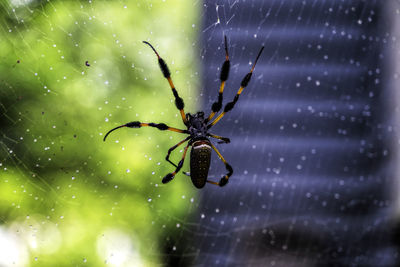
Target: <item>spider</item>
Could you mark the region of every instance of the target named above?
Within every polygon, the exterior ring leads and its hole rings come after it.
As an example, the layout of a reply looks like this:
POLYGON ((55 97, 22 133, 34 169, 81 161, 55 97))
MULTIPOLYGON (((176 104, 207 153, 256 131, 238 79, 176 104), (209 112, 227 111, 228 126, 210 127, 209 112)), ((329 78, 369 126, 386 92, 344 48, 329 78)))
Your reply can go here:
POLYGON ((218 150, 211 142, 209 137, 221 140, 217 143, 230 143, 230 139, 210 133, 209 129, 217 123, 228 112, 234 107, 240 96, 243 90, 249 83, 256 64, 265 46, 262 46, 249 73, 247 73, 241 82, 240 87, 232 101, 226 104, 222 112, 213 120, 214 116, 221 110, 222 106, 224 87, 229 75, 230 66, 227 39, 224 35, 225 53, 225 60, 222 66, 220 74, 220 86, 218 94, 218 99, 212 104, 211 111, 208 117, 204 116, 204 112, 200 111, 194 114, 184 112, 184 101, 179 95, 173 83, 168 66, 155 49, 149 42, 142 41, 152 49, 157 57, 160 68, 164 76, 168 82, 175 98, 175 104, 180 113, 183 122, 187 129, 179 129, 171 127, 163 123, 145 123, 137 121, 130 122, 114 128, 107 132, 103 140, 105 141, 108 135, 112 132, 123 127, 133 128, 148 127, 154 127, 162 131, 166 130, 190 135, 169 149, 167 153, 166 160, 176 168, 172 173, 168 173, 162 180, 164 184, 170 182, 181 169, 188 149, 191 145, 190 162, 190 173, 183 173, 189 175, 195 187, 199 188, 203 188, 207 182, 221 187, 226 185, 233 172, 231 165, 226 161, 218 150), (222 177, 219 182, 212 181, 207 179, 211 158, 211 148, 215 151, 224 164, 227 171, 222 177), (186 142, 188 142, 184 149, 182 157, 178 164, 173 163, 169 158, 172 151, 186 142))

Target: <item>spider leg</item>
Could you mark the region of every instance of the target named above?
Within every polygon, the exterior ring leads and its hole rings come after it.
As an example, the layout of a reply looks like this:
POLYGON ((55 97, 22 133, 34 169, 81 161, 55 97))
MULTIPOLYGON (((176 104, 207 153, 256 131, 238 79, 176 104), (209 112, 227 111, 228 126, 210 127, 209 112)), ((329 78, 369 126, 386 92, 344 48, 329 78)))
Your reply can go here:
POLYGON ((224 108, 224 111, 213 121, 208 125, 207 126, 208 129, 212 127, 214 125, 228 112, 232 109, 237 101, 238 101, 239 97, 243 90, 248 84, 252 76, 252 74, 256 65, 257 62, 264 48, 265 47, 262 47, 259 52, 253 65, 249 73, 246 74, 241 83, 241 85, 239 89, 232 102, 227 103, 224 108))
POLYGON ((162 72, 164 76, 168 81, 172 91, 175 98, 175 104, 178 109, 180 112, 183 121, 185 125, 187 125, 187 121, 186 116, 184 110, 184 102, 182 98, 179 95, 175 87, 171 78, 170 72, 168 67, 164 60, 160 57, 158 53, 155 49, 149 42, 144 41, 142 42, 148 45, 149 45, 156 55, 157 56, 159 65, 162 72))
POLYGON ((221 82, 219 91, 218 96, 218 100, 212 104, 212 111, 208 117, 205 121, 206 123, 212 119, 215 115, 215 114, 219 112, 222 107, 223 96, 223 92, 225 85, 226 80, 227 80, 229 75, 230 65, 228 50, 227 40, 226 36, 224 36, 225 50, 225 60, 222 66, 220 74, 220 80, 221 82))
POLYGON ((162 183, 164 183, 164 184, 169 182, 173 179, 177 172, 182 168, 187 151, 190 145, 190 143, 188 143, 185 148, 184 151, 182 158, 179 162, 174 172, 170 173, 169 173, 162 179, 162 183))
POLYGON ((169 157, 172 151, 174 150, 179 146, 190 139, 191 137, 192 136, 188 136, 188 137, 181 141, 179 143, 175 145, 170 148, 169 148, 166 158, 166 160, 170 163, 176 168, 179 167, 176 164, 169 160, 169 157))
POLYGON ((222 140, 217 143, 226 143, 226 144, 230 143, 230 139, 225 137, 220 136, 209 133, 207 133, 207 136, 209 136, 220 140, 222 140))
POLYGON ((221 187, 227 184, 228 182, 229 177, 233 174, 233 170, 230 164, 228 164, 224 158, 223 158, 221 154, 217 149, 212 143, 210 143, 215 152, 217 153, 219 157, 223 162, 225 165, 225 167, 228 172, 228 173, 223 176, 222 177, 218 183, 213 181, 207 180, 207 182, 212 184, 217 185, 221 187))
POLYGON ((166 130, 173 131, 175 132, 188 134, 188 132, 187 130, 183 130, 171 127, 163 123, 142 123, 138 121, 133 121, 135 122, 130 122, 126 124, 116 127, 107 132, 105 136, 104 137, 103 141, 105 141, 108 135, 112 132, 120 128, 124 127, 133 128, 150 127, 154 127, 160 130, 166 130))

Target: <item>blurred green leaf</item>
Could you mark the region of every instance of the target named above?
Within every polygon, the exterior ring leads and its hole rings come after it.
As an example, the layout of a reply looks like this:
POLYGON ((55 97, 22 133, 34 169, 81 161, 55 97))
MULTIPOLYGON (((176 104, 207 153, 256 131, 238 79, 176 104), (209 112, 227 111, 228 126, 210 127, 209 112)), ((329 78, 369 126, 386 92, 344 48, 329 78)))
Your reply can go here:
MULTIPOLYGON (((194 195, 190 179, 180 174, 168 185, 161 185, 161 178, 174 168, 164 160, 168 149, 185 137, 181 134, 150 129, 121 129, 111 134, 105 143, 102 139, 109 129, 130 121, 163 122, 178 128, 184 128, 173 102, 173 95, 159 69, 155 55, 141 40, 150 41, 167 62, 180 95, 185 99, 196 92, 198 80, 193 48, 199 8, 188 1, 12 1, 0 3, 0 58, 0 137, 0 235, 4 232, 5 241, 17 244, 15 248, 10 245, 7 259, 0 256, 0 266, 12 259, 15 251, 17 265, 48 266, 94 266, 109 265, 116 266, 159 265, 162 258, 162 239, 164 235, 160 225, 167 224, 175 225, 178 220, 194 209, 192 201, 182 197, 182 193, 194 195)), ((192 103, 186 99, 186 111, 193 111, 192 103)), ((181 155, 178 148, 172 158, 176 161, 181 155)))

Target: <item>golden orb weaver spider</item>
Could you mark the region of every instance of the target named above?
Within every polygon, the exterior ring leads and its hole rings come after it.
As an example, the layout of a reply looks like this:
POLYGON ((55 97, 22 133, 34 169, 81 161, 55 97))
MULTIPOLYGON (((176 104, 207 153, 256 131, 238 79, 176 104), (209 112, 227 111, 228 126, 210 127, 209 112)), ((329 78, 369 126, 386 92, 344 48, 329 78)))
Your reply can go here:
POLYGON ((179 95, 174 85, 167 65, 163 59, 161 58, 156 50, 149 42, 142 41, 152 49, 157 57, 160 68, 164 76, 168 82, 175 98, 175 104, 180 113, 183 122, 187 129, 179 129, 171 127, 163 123, 145 123, 137 121, 130 122, 114 128, 107 132, 103 140, 105 141, 108 135, 112 132, 123 127, 133 128, 148 127, 154 127, 163 131, 167 130, 190 135, 170 148, 165 159, 176 168, 174 172, 168 174, 162 179, 162 183, 169 183, 181 169, 188 149, 191 145, 190 166, 190 177, 195 187, 200 188, 204 187, 207 182, 221 187, 227 184, 229 177, 233 174, 233 170, 214 145, 210 142, 209 137, 220 139, 219 143, 229 143, 231 139, 213 134, 207 131, 213 126, 228 112, 233 108, 243 90, 249 83, 258 60, 265 46, 262 46, 249 72, 245 76, 241 82, 240 87, 233 100, 225 105, 223 112, 218 115, 212 122, 213 117, 222 109, 223 94, 224 88, 229 75, 230 66, 227 39, 224 35, 225 53, 225 60, 222 66, 220 74, 220 86, 218 94, 218 99, 212 105, 210 115, 205 119, 204 112, 200 111, 195 114, 184 113, 184 101, 179 95), (215 151, 224 164, 228 174, 223 175, 219 182, 212 181, 207 179, 211 160, 211 148, 215 151), (177 165, 169 160, 170 153, 188 140, 188 143, 184 149, 183 156, 177 165))

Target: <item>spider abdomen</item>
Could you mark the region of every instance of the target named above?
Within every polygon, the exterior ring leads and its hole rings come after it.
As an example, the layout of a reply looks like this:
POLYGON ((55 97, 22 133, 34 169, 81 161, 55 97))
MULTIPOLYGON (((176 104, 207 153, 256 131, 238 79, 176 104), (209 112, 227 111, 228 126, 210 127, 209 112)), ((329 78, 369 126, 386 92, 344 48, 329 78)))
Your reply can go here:
POLYGON ((206 183, 211 159, 211 146, 209 140, 199 140, 194 142, 193 142, 191 151, 190 160, 190 174, 192 182, 196 188, 200 188, 204 187, 206 183))

